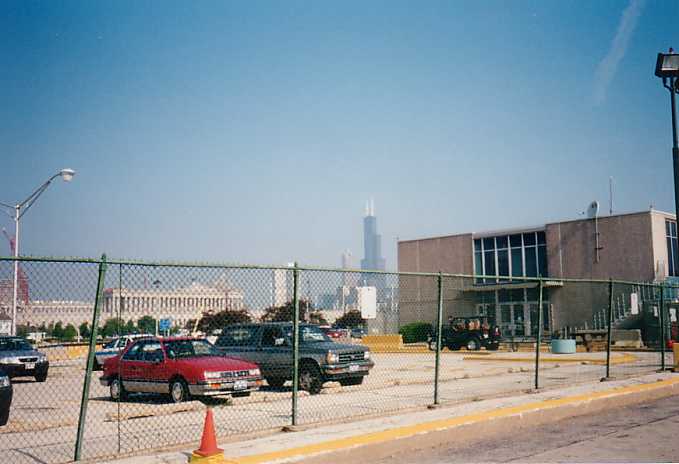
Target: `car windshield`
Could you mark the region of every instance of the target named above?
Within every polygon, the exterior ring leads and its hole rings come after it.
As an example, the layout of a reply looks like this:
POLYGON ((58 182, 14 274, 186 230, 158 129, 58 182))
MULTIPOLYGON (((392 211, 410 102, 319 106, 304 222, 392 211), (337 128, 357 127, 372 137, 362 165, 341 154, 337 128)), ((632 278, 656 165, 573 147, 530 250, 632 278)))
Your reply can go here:
POLYGON ((218 351, 214 349, 213 345, 205 340, 177 340, 165 342, 166 351, 168 356, 171 358, 188 358, 206 356, 218 356, 220 355, 218 351))
POLYGON ((114 339, 103 346, 103 349, 110 349, 115 348, 118 339, 114 339))
POLYGON ((33 347, 26 341, 22 339, 0 339, 0 351, 22 351, 33 350, 33 347))
MULTIPOLYGON (((328 342, 332 341, 319 327, 315 326, 299 326, 299 337, 300 343, 309 343, 328 342)), ((286 336, 292 341, 292 327, 286 327, 286 336)))

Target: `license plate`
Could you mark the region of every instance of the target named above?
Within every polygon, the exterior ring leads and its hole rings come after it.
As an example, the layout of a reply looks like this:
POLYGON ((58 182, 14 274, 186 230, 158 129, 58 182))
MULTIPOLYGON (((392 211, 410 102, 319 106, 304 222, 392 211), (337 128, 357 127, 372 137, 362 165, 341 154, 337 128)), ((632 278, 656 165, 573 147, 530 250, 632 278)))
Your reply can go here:
POLYGON ((26 370, 33 370, 35 367, 35 363, 25 363, 24 366, 26 370))
POLYGON ((349 371, 351 372, 355 372, 359 370, 359 365, 355 364, 353 364, 349 366, 349 371))
POLYGON ((234 390, 244 390, 248 388, 248 382, 245 380, 239 380, 234 382, 234 390))

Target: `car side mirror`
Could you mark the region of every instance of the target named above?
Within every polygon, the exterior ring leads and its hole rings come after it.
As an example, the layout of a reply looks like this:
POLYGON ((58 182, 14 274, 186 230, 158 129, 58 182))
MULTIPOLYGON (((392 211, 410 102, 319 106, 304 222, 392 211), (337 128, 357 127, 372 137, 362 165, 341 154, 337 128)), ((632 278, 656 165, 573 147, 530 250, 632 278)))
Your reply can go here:
POLYGON ((277 346, 284 346, 285 344, 285 339, 283 338, 276 338, 274 341, 274 345, 277 346))

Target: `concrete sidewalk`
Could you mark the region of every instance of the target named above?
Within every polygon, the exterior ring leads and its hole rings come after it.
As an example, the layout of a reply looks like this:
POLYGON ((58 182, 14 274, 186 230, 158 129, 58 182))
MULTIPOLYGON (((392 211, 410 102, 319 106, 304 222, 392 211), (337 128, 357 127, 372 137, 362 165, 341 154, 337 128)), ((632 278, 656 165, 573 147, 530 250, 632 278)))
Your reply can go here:
MULTIPOLYGON (((459 404, 444 405, 440 408, 431 410, 425 409, 384 417, 337 424, 312 426, 296 432, 282 432, 264 437, 222 444, 227 463, 250 464, 307 460, 314 461, 317 456, 319 462, 335 462, 328 453, 338 453, 351 462, 351 453, 372 447, 379 454, 381 449, 392 453, 396 446, 408 446, 409 438, 416 437, 419 443, 432 443, 439 439, 450 440, 443 435, 453 430, 459 436, 474 434, 501 426, 506 427, 519 422, 542 423, 660 397, 679 394, 679 376, 669 373, 658 373, 640 377, 608 382, 600 382, 509 397, 459 404)), ((195 446, 184 450, 131 457, 106 462, 110 464, 185 464, 201 437, 197 437, 195 446)))

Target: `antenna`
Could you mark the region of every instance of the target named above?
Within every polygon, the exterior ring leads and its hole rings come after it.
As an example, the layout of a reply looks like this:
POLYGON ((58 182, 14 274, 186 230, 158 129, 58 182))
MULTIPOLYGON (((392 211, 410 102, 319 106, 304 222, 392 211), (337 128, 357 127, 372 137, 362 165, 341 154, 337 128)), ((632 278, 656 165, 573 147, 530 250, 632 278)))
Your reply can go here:
POLYGON ((591 202, 587 210, 587 217, 590 219, 594 219, 598 217, 599 209, 599 205, 598 201, 595 201, 591 202))
POLYGON ((613 215, 613 178, 611 175, 609 178, 609 215, 613 215))

